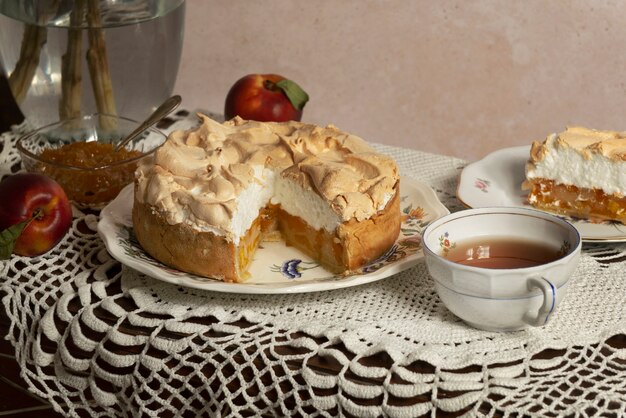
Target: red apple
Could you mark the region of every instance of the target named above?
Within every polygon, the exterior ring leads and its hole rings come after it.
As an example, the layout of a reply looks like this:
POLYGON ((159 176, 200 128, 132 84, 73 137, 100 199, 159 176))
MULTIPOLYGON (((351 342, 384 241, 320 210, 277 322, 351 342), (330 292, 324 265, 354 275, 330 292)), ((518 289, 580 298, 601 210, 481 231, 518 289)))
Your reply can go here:
POLYGON ((304 106, 309 98, 306 92, 294 82, 276 74, 250 74, 239 79, 230 89, 226 97, 224 114, 227 121, 236 116, 249 120, 279 122, 293 120, 300 121, 304 106))
POLYGON ((0 184, 0 258, 9 258, 12 253, 27 256, 34 256, 42 254, 53 248, 64 236, 70 228, 72 221, 72 212, 70 203, 62 187, 54 180, 44 175, 32 173, 20 173, 5 178, 0 184))

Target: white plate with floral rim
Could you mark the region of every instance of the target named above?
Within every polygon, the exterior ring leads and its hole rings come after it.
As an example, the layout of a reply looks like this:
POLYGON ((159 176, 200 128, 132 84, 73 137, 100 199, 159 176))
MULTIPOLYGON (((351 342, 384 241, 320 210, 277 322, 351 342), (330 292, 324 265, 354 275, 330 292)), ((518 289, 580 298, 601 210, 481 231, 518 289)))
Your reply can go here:
POLYGON ((157 279, 175 284, 193 288, 223 292, 254 294, 315 292, 349 287, 369 283, 385 278, 414 266, 423 256, 421 244, 421 232, 426 225, 436 219, 449 213, 448 209, 440 202, 432 189, 423 183, 406 177, 401 177, 401 199, 402 221, 401 232, 395 244, 380 258, 363 268, 362 274, 357 274, 345 277, 336 275, 328 271, 298 250, 281 242, 262 242, 255 255, 249 269, 250 277, 245 283, 228 283, 183 272, 164 265, 147 254, 139 244, 133 234, 131 214, 133 195, 132 185, 127 186, 113 201, 102 210, 98 230, 110 254, 120 262, 140 272, 157 279))
MULTIPOLYGON (((491 206, 532 207, 526 201, 527 193, 520 188, 525 178, 525 165, 529 157, 530 146, 519 146, 495 151, 479 161, 467 165, 462 172, 457 191, 457 198, 465 205, 472 208, 477 208, 491 206)), ((558 215, 572 223, 578 230, 584 242, 626 242, 626 226, 618 222, 605 221, 601 222, 591 222, 558 215)))

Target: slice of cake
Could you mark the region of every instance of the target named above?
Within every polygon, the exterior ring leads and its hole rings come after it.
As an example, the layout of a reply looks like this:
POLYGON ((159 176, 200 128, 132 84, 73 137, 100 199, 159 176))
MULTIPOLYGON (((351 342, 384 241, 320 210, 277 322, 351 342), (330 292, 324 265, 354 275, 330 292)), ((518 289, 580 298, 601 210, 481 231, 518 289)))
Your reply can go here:
POLYGON ((593 221, 614 220, 626 223, 626 133, 620 132, 594 130, 581 127, 571 127, 558 134, 549 135, 542 143, 534 142, 531 148, 530 158, 526 166, 526 180, 523 187, 529 190, 528 199, 529 203, 540 209, 593 221))
POLYGON ((203 123, 196 129, 173 132, 150 161, 143 163, 136 172, 133 224, 136 237, 145 250, 159 261, 183 271, 227 281, 239 282, 246 279, 246 270, 260 241, 278 231, 287 244, 297 247, 333 272, 348 274, 376 259, 392 246, 399 233, 400 224, 398 168, 392 159, 376 152, 361 139, 330 126, 322 127, 298 122, 276 123, 246 121, 237 118, 222 124, 200 114, 203 123))

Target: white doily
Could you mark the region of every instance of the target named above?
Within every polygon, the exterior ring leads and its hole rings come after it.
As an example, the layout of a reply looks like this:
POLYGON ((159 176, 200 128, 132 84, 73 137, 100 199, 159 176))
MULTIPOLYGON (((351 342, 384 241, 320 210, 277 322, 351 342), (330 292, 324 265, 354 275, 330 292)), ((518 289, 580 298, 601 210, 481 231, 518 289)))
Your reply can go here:
MULTIPOLYGON (((96 233, 97 215, 77 212, 72 230, 55 250, 38 258, 15 257, 1 263, 3 302, 11 321, 9 336, 29 388, 69 416, 259 416, 315 415, 320 416, 418 416, 443 411, 463 411, 472 416, 545 416, 626 414, 626 349, 626 276, 626 244, 586 245, 568 294, 547 326, 513 333, 495 333, 471 329, 447 311, 439 299, 423 264, 377 283, 341 290, 295 295, 237 295, 194 290, 163 283, 137 273, 112 260, 96 233)), ((429 183, 446 206, 453 211, 462 208, 454 196, 463 161, 389 146, 375 147, 397 159, 403 174, 429 183)), ((0 176, 20 169, 14 146, 20 127, 1 137, 0 176)))

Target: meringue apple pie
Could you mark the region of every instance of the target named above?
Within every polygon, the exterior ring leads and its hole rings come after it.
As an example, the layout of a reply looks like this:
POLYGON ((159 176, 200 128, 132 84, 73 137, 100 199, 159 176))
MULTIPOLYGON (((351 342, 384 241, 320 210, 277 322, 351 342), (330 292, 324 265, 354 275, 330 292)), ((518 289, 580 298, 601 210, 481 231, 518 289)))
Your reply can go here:
POLYGON ((348 275, 384 254, 395 242, 400 230, 399 172, 394 160, 375 151, 361 139, 331 126, 324 127, 296 122, 254 122, 236 118, 222 124, 200 114, 202 122, 196 129, 173 132, 151 159, 142 163, 136 173, 133 215, 134 234, 144 249, 156 259, 179 270, 231 282, 241 282, 247 279, 247 269, 260 242, 265 239, 284 239, 287 244, 296 247, 333 272, 348 275))

